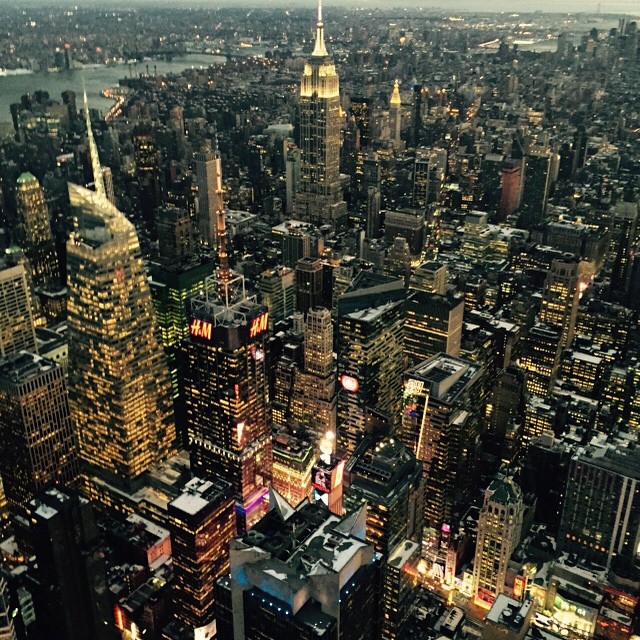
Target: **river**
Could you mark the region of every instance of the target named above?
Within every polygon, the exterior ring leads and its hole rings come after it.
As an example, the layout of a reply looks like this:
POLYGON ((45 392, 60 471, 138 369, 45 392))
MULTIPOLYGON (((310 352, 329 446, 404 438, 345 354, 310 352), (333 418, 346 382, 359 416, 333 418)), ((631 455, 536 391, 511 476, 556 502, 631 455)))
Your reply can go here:
MULTIPOLYGON (((85 82, 90 106, 105 113, 114 102, 101 96, 102 90, 108 87, 117 86, 120 79, 129 75, 129 65, 124 64, 111 66, 99 66, 48 73, 30 73, 0 76, 0 122, 11 122, 10 103, 19 102, 22 94, 31 93, 39 89, 48 91, 52 99, 61 101, 61 92, 70 89, 76 92, 78 102, 82 99, 83 77, 85 82)), ((170 62, 163 60, 146 60, 131 67, 133 74, 146 73, 146 65, 149 64, 149 71, 153 73, 155 64, 158 74, 179 73, 188 68, 199 68, 226 61, 225 57, 195 54, 177 58, 170 62)))

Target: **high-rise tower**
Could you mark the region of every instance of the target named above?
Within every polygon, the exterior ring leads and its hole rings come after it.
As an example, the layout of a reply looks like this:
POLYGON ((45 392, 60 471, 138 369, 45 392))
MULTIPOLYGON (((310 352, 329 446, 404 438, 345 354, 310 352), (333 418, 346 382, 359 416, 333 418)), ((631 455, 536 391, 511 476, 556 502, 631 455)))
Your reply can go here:
POLYGON ((221 156, 216 144, 213 149, 207 143, 201 151, 195 154, 196 178, 198 189, 198 200, 199 210, 198 217, 200 236, 200 241, 206 246, 212 248, 216 247, 216 231, 217 223, 216 212, 224 208, 223 200, 221 156))
POLYGON ((22 248, 28 261, 32 284, 42 305, 42 310, 49 321, 59 321, 64 315, 55 299, 64 295, 50 296, 54 292, 60 292, 61 286, 59 269, 44 191, 37 178, 30 173, 22 173, 17 182, 16 199, 19 217, 19 221, 16 240, 18 245, 22 248))
POLYGON ((330 58, 325 45, 321 4, 319 0, 314 52, 305 64, 301 81, 299 109, 302 156, 299 187, 295 202, 295 218, 319 225, 328 224, 339 227, 346 219, 347 211, 346 204, 343 200, 339 171, 341 126, 342 122, 340 104, 339 81, 335 66, 330 58))
POLYGON ((36 344, 34 322, 26 273, 24 266, 20 264, 13 266, 0 264, 0 357, 4 358, 20 350, 35 352, 36 344))
POLYGON ((562 260, 553 260, 548 272, 544 287, 540 315, 540 320, 561 332, 560 350, 570 346, 573 338, 576 323, 579 300, 588 283, 594 267, 585 261, 567 260, 562 260))
POLYGON ((338 400, 338 448, 351 454, 367 429, 366 420, 367 410, 386 415, 393 430, 401 418, 402 375, 404 367, 403 347, 404 309, 405 292, 402 280, 362 271, 355 279, 338 302, 337 343, 338 357, 337 361, 338 377, 342 387, 338 400))
POLYGON ((474 562, 473 583, 473 592, 476 604, 488 608, 502 591, 505 581, 509 560, 520 541, 524 508, 521 490, 511 478, 495 479, 486 490, 478 524, 478 537, 474 562))
POLYGON ((391 137, 396 148, 399 148, 401 144, 401 128, 402 106, 398 80, 396 79, 390 99, 389 121, 391 132, 391 137))
POLYGON ((68 313, 69 335, 69 394, 73 421, 78 434, 87 488, 93 485, 93 476, 109 483, 130 486, 152 465, 172 454, 175 432, 168 368, 158 335, 156 319, 135 226, 106 198, 97 151, 90 135, 90 142, 96 192, 70 183, 69 194, 76 225, 67 244, 69 303, 68 313))
POLYGON ((25 507, 38 491, 50 484, 73 486, 79 475, 76 438, 71 425, 68 398, 63 369, 54 362, 26 352, 22 352, 0 362, 0 439, 3 444, 3 454, 0 460, 0 472, 12 515, 25 515, 25 507))
POLYGON ((185 370, 185 404, 192 470, 202 478, 218 477, 231 483, 236 506, 236 523, 241 534, 262 516, 267 506, 266 497, 272 469, 271 434, 272 417, 268 375, 269 321, 268 308, 246 294, 244 278, 230 270, 227 256, 225 214, 220 202, 216 214, 216 236, 218 263, 215 275, 205 281, 204 290, 188 300, 189 334, 183 343, 185 370))

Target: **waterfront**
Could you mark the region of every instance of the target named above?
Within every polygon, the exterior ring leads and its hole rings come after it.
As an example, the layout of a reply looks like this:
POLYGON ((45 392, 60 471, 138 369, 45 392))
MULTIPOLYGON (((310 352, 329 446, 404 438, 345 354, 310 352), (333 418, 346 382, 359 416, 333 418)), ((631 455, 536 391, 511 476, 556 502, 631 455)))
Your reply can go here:
MULTIPOLYGON (((31 93, 39 89, 48 91, 52 99, 61 101, 60 92, 69 89, 75 91, 79 98, 82 94, 83 78, 85 82, 90 106, 106 113, 114 101, 102 96, 102 91, 106 88, 118 85, 118 80, 129 75, 129 64, 108 66, 95 66, 72 70, 49 73, 34 73, 0 76, 0 122, 10 122, 10 103, 19 102, 22 94, 31 93)), ((187 68, 199 68, 226 61, 224 57, 218 56, 194 54, 174 59, 170 62, 165 60, 150 60, 130 66, 133 74, 146 73, 147 64, 152 74, 155 66, 158 74, 179 73, 187 68)))

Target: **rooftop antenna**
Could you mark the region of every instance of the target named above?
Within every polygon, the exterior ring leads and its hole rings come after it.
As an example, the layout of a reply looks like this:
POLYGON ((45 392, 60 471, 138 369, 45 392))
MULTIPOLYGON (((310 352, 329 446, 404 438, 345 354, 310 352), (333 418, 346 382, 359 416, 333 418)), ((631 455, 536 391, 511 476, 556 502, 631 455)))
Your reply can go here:
POLYGON ((322 0, 318 0, 317 18, 316 33, 315 44, 312 56, 317 57, 327 57, 328 53, 326 49, 324 38, 324 28, 322 16, 322 0))

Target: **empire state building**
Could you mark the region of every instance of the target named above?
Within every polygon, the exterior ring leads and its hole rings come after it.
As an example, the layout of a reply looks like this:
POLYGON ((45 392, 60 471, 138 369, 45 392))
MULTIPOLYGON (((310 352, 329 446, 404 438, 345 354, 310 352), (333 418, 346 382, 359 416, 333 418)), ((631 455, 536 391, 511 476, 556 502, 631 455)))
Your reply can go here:
POLYGON ((338 74, 325 46, 321 1, 319 0, 314 52, 305 64, 301 81, 299 110, 302 157, 299 186, 294 209, 296 218, 320 226, 328 223, 335 228, 345 224, 347 211, 342 195, 339 168, 341 117, 338 74))

